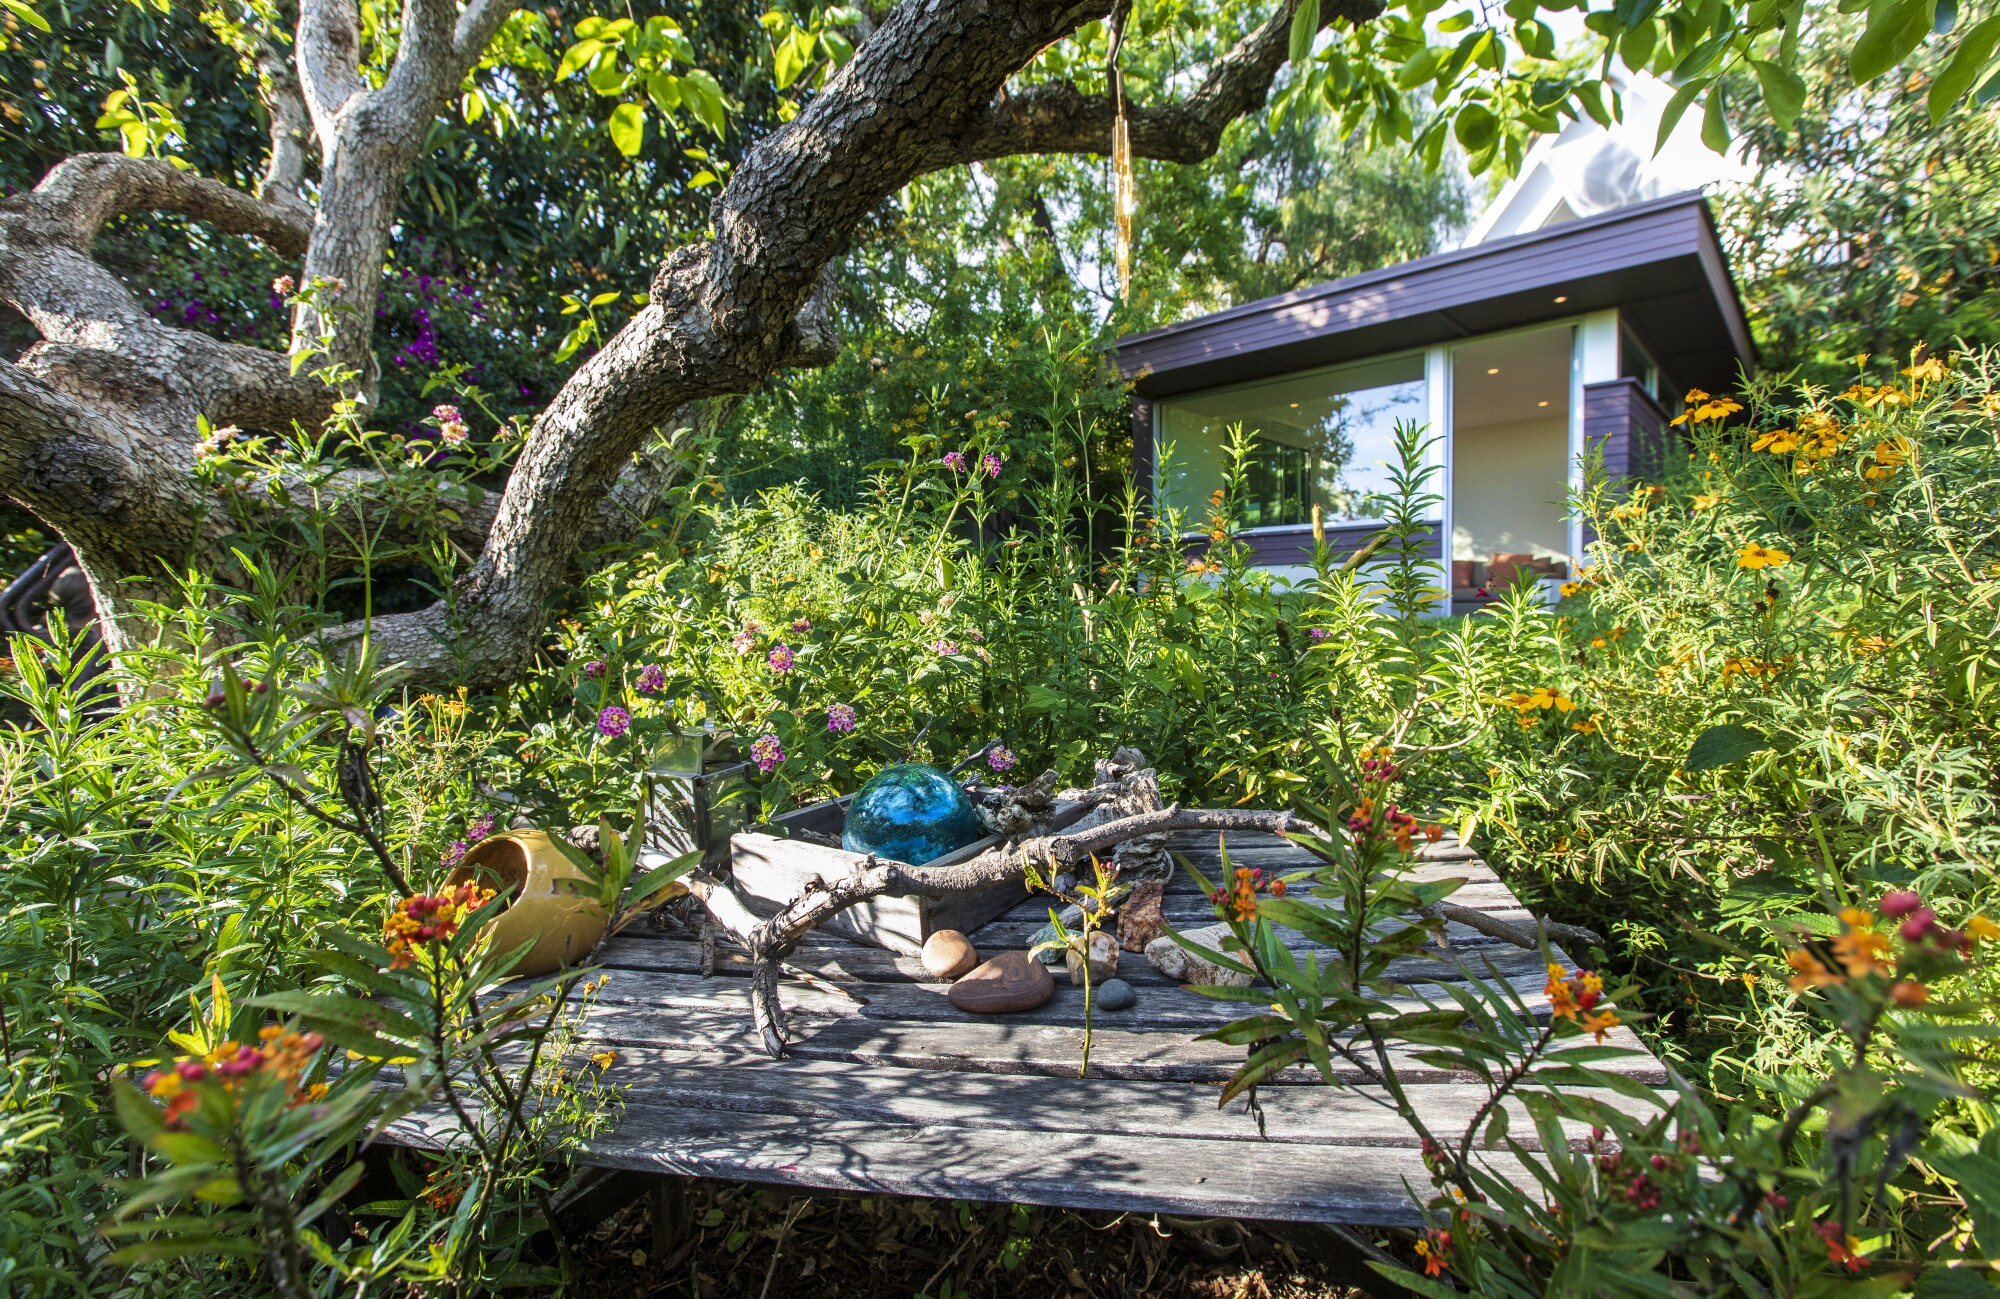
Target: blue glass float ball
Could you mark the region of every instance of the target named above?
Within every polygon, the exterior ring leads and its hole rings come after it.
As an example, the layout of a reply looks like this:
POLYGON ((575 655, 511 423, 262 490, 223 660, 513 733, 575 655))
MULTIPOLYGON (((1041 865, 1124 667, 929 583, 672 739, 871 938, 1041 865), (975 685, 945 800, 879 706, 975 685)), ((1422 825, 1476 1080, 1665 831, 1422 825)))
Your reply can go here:
POLYGON ((849 804, 841 844, 848 851, 919 865, 940 858, 987 836, 988 832, 962 788, 947 774, 924 764, 900 764, 883 769, 861 787, 849 804))

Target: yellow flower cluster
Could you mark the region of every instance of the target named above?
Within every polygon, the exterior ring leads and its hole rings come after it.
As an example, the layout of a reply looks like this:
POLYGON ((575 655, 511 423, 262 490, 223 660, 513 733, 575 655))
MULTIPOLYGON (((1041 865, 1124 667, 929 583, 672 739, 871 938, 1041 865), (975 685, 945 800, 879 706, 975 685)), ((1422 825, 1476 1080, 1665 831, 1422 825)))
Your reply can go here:
POLYGON ((149 1072, 141 1082, 145 1092, 163 1104, 169 1123, 175 1123, 199 1104, 194 1085, 213 1080, 226 1092, 235 1092, 247 1079, 271 1078, 291 1091, 289 1104, 296 1105, 319 1099, 328 1089, 325 1082, 304 1086, 298 1082, 325 1041, 316 1031, 300 1035, 273 1024, 260 1029, 258 1047, 230 1040, 219 1043, 203 1057, 183 1057, 171 1067, 149 1072))
POLYGON ((1550 999, 1552 1017, 1578 1022, 1584 1030, 1594 1033, 1600 1043, 1610 1031, 1622 1022, 1613 1008, 1601 1005, 1603 993, 1603 978, 1594 972, 1581 970, 1565 973, 1561 966, 1553 963, 1546 967, 1545 995, 1550 999))
POLYGON ((1898 438, 1877 442, 1863 470, 1864 476, 1870 480, 1880 480, 1894 475, 1907 463, 1909 452, 1908 444, 1898 438))
POLYGON ((1911 394, 1893 385, 1872 386, 1867 384, 1856 383, 1840 394, 1840 398, 1871 410, 1903 404, 1911 400, 1911 394))
POLYGON ((1587 565, 1578 570, 1573 580, 1562 583, 1559 589, 1562 597, 1569 598, 1587 590, 1595 583, 1595 565, 1587 565))
POLYGON ((467 881, 434 895, 418 895, 405 899, 392 909, 383 926, 385 945, 391 956, 391 969, 405 968, 413 963, 416 948, 434 941, 448 940, 455 935, 464 919, 493 899, 494 892, 467 881))
POLYGON ((1531 728, 1541 719, 1536 715, 1546 710, 1564 713, 1573 712, 1578 705, 1559 689, 1547 686, 1539 686, 1530 692, 1512 692, 1506 703, 1517 712, 1517 723, 1524 729, 1531 728))
POLYGON ((1790 561, 1790 553, 1775 548, 1767 547, 1754 541, 1747 544, 1737 552, 1737 561, 1739 568, 1750 570, 1781 566, 1790 561))
POLYGON ((1786 655, 1776 660, 1733 656, 1726 659, 1720 671, 1725 684, 1738 677, 1750 678, 1775 677, 1795 664, 1797 655, 1786 655))
POLYGON ((1700 388, 1692 388, 1687 391, 1684 399, 1688 409, 1670 421, 1675 426, 1690 422, 1699 423, 1721 420, 1744 409, 1738 402, 1726 397, 1715 397, 1700 388))
POLYGON ((1816 462, 1823 461, 1836 454, 1847 441, 1847 433, 1829 412, 1818 410, 1810 410, 1799 415, 1796 429, 1774 429, 1759 435, 1752 443, 1751 450, 1776 455, 1797 455, 1796 473, 1803 474, 1812 472, 1816 462))
POLYGON ((1948 372, 1940 359, 1936 355, 1932 355, 1902 370, 1901 374, 1911 379, 1913 387, 1924 383, 1942 381, 1948 372))

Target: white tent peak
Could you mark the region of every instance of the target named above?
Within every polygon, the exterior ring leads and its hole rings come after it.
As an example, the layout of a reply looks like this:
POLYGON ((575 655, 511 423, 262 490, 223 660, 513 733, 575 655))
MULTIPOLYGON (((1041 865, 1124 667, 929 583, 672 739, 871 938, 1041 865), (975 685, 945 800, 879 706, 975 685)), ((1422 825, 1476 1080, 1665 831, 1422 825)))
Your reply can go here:
POLYGON ((1506 184, 1473 224, 1462 243, 1466 246, 1532 231, 1665 196, 1749 179, 1753 173, 1737 145, 1726 154, 1717 154, 1700 140, 1700 110, 1688 111, 1658 153, 1654 150, 1662 114, 1674 91, 1652 75, 1614 68, 1612 79, 1623 96, 1623 119, 1606 129, 1587 119, 1570 122, 1557 134, 1542 137, 1529 150, 1519 174, 1506 184))

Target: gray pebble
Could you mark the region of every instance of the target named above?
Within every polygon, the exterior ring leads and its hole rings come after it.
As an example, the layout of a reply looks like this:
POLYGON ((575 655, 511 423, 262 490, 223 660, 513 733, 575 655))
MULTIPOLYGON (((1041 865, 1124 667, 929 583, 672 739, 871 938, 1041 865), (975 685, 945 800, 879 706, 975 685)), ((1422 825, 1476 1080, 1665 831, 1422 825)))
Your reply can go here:
POLYGON ((1135 1005, 1138 999, 1136 992, 1130 984, 1123 979, 1113 978, 1093 989, 1093 1008, 1097 1010, 1116 1011, 1128 1009, 1135 1005))

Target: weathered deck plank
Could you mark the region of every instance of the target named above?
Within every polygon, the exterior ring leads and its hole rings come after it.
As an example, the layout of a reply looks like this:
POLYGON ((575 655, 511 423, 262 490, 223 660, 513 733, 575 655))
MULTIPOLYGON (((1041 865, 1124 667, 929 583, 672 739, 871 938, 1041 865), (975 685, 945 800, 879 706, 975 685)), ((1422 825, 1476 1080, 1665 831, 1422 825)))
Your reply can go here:
MULTIPOLYGON (((1244 1009, 1180 989, 1137 954, 1123 954, 1119 973, 1140 991, 1137 1008, 1096 1017, 1089 1078, 1076 1077, 1082 1046, 1082 991, 1061 982, 1048 1005, 1023 1014, 983 1017, 960 1013, 915 959, 820 933, 807 939, 789 962, 865 1000, 788 980, 783 995, 792 1054, 775 1062, 758 1051, 748 1012, 746 960, 721 949, 712 977, 700 976, 700 946, 682 935, 635 932, 607 946, 607 979, 580 1030, 582 1050, 618 1052, 607 1081, 625 1088, 616 1129, 590 1143, 590 1161, 607 1167, 733 1178, 807 1187, 1292 1221, 1395 1225, 1418 1221, 1408 1190, 1428 1188, 1414 1134, 1386 1104, 1370 1068, 1340 1065, 1341 1087, 1326 1087, 1310 1069, 1292 1068, 1259 1089, 1257 1106, 1217 1107, 1218 1088, 1244 1058, 1242 1049, 1195 1038, 1244 1009)), ((1399 998, 1413 1008, 1469 975, 1506 981, 1535 1013, 1547 1014, 1541 956, 1452 925, 1447 963, 1424 959, 1398 963, 1399 998)), ((1399 1047, 1391 1059, 1425 1121, 1455 1140, 1486 1098, 1481 1083, 1419 1061, 1399 1047)), ((1420 852, 1418 878, 1467 880, 1453 900, 1504 918, 1531 919, 1486 865, 1449 840, 1420 852)), ((1047 899, 1026 898, 972 936, 985 956, 1026 945, 1047 917, 1047 899)), ((1278 872, 1310 866, 1304 850, 1268 836, 1230 836, 1230 863, 1278 872)), ((1598 1066, 1655 1087, 1667 1074, 1628 1029, 1608 1039, 1634 1053, 1598 1066)), ((1169 886, 1162 912, 1178 928, 1209 922, 1208 903, 1183 874, 1169 886)), ((1177 836, 1176 848, 1211 876, 1222 868, 1214 836, 1177 836)), ((418 1117, 401 1130, 403 1140, 443 1139, 418 1117)), ((1605 1102, 1640 1111, 1644 1103, 1604 1094, 1605 1102)), ((1532 1141, 1532 1126, 1516 1120, 1511 1131, 1532 1141)))

